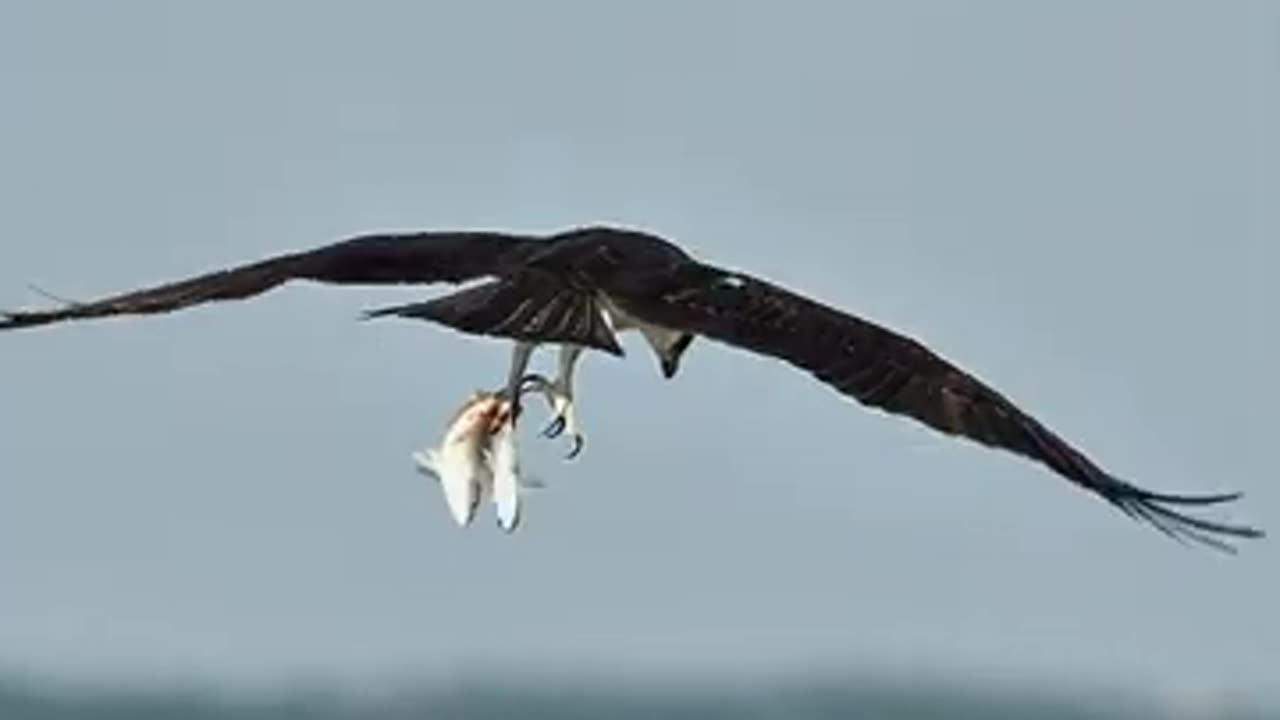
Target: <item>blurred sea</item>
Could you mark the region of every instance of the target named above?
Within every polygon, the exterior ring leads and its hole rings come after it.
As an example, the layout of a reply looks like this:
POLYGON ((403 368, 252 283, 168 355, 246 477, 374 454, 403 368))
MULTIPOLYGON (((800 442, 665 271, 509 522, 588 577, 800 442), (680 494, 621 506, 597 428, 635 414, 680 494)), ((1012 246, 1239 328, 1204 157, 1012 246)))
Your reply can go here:
POLYGON ((431 718, 634 719, 662 718, 711 720, 732 718, 752 720, 834 718, 906 720, 1136 720, 1278 720, 1280 713, 1218 706, 1204 699, 1176 701, 1090 696, 1049 697, 965 687, 863 680, 844 682, 668 686, 658 683, 625 683, 611 686, 562 680, 478 682, 378 693, 347 693, 320 689, 252 694, 233 694, 163 688, 152 690, 88 689, 18 681, 0 682, 0 720, 390 720, 431 718))

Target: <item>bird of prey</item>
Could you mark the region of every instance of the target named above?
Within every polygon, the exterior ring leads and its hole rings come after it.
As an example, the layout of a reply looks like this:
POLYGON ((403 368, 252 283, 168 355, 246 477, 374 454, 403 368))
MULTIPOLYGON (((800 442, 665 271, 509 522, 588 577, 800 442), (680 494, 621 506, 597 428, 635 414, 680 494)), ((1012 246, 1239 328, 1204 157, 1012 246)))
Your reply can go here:
POLYGON ((1191 495, 1156 493, 1117 478, 990 386, 911 338, 748 274, 703 262, 660 236, 637 229, 592 225, 541 235, 479 230, 366 233, 329 244, 87 302, 62 303, 50 309, 0 313, 0 330, 111 316, 164 313, 209 302, 249 298, 296 279, 337 285, 450 284, 463 287, 433 299, 366 311, 364 318, 393 317, 422 319, 466 333, 513 341, 512 357, 504 391, 517 407, 522 390, 542 390, 553 407, 555 418, 544 433, 552 437, 566 430, 574 440, 571 458, 583 445, 575 410, 574 369, 584 349, 622 357, 619 333, 638 331, 653 351, 662 377, 672 379, 693 339, 700 337, 786 362, 867 407, 914 419, 935 430, 1019 455, 1041 465, 1172 537, 1234 552, 1227 538, 1262 538, 1262 530, 1194 517, 1185 509, 1234 501, 1241 493, 1191 495), (558 374, 552 379, 526 372, 532 352, 545 344, 559 347, 558 374))

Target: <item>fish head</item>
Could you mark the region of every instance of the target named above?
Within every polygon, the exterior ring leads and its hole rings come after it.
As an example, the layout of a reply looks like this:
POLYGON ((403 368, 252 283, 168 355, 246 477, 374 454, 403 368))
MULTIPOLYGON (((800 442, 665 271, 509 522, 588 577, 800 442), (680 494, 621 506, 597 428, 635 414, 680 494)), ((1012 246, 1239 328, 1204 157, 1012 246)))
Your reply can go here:
POLYGON ((445 444, 462 443, 481 443, 501 426, 511 415, 511 404, 498 393, 483 391, 475 391, 455 413, 446 430, 445 444))

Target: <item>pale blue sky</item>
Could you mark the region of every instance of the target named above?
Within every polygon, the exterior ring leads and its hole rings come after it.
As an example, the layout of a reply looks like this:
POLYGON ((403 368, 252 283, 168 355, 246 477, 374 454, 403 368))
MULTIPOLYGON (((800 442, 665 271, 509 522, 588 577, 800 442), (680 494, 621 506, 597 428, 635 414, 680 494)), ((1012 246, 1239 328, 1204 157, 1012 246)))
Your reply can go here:
MULTIPOLYGON (((1248 492, 1229 515, 1280 533, 1280 485, 1264 444, 1274 436, 1280 165, 1280 14, 1275 3, 1199 2, 730 4, 726 3, 189 3, 156 2, 0 4, 0 307, 43 303, 25 283, 84 298, 379 229, 487 227, 538 232, 598 220, 647 227, 714 261, 749 270, 914 335, 995 385, 1118 474, 1159 490, 1248 492)), ((0 666, 72 678, 274 681, 314 674, 352 681, 497 663, 527 669, 622 666, 711 672, 856 665, 1196 690, 1280 691, 1280 551, 1273 540, 1250 544, 1235 559, 1177 545, 1034 465, 864 410, 793 369, 708 343, 695 344, 677 381, 666 384, 636 340, 625 362, 594 355, 580 369, 587 451, 572 465, 525 427, 524 461, 552 487, 532 500, 521 533, 502 537, 487 518, 464 533, 409 460, 468 391, 503 377, 507 346, 416 323, 355 323, 359 309, 439 291, 297 287, 257 299, 164 317, 85 324, 0 337, 0 666)))

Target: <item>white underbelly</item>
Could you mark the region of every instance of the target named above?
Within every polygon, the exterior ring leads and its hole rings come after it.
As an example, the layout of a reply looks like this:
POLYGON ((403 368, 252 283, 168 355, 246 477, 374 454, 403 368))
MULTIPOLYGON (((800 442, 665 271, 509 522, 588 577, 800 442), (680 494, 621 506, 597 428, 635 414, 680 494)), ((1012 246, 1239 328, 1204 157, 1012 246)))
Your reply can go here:
POLYGON ((672 347, 683 334, 682 332, 643 321, 625 312, 606 296, 601 295, 601 311, 606 324, 617 334, 632 330, 640 332, 646 340, 655 350, 662 352, 672 347))

